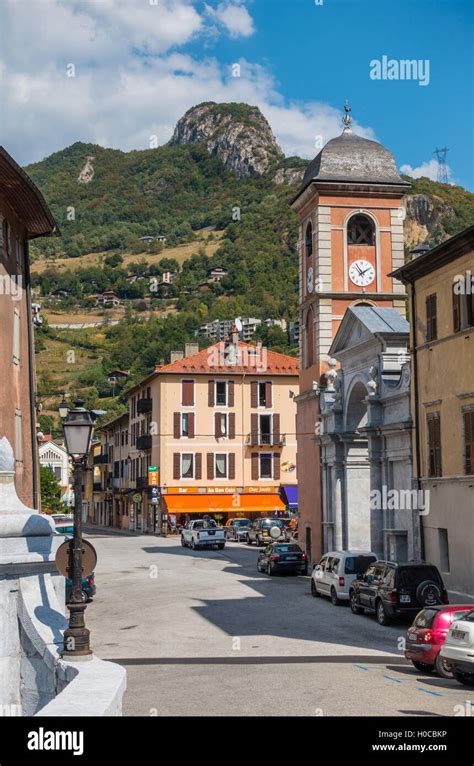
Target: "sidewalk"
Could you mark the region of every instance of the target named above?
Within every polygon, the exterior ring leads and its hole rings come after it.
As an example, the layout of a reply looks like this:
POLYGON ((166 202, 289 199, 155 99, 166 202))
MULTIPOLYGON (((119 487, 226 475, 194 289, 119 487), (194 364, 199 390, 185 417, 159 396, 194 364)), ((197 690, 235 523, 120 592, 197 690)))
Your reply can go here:
POLYGON ((83 526, 83 532, 87 534, 103 534, 133 536, 147 536, 154 535, 154 533, 145 533, 138 531, 122 530, 115 527, 84 523, 83 526))

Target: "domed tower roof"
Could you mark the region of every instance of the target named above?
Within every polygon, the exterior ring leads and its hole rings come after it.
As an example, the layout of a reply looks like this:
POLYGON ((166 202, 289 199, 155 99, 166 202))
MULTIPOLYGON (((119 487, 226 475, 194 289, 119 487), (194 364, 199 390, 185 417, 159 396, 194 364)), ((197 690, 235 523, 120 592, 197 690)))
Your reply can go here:
POLYGON ((349 114, 350 107, 345 106, 346 112, 343 121, 345 126, 341 135, 329 141, 309 165, 305 173, 301 191, 313 181, 327 181, 369 184, 395 184, 409 187, 410 185, 400 177, 392 154, 381 144, 354 134, 350 128, 351 118, 349 114))

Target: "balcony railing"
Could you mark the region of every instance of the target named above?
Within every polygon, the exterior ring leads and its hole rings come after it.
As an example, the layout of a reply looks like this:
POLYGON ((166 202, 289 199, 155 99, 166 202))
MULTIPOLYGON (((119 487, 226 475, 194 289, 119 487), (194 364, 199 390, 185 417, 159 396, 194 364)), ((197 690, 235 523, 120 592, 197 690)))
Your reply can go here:
POLYGON ((271 434, 263 433, 265 434, 249 433, 246 438, 246 444, 249 446, 256 446, 279 447, 285 446, 286 442, 286 434, 271 434))
POLYGON ((142 398, 137 401, 137 414, 144 414, 152 412, 152 398, 142 398))
POLYGON ((147 450, 151 449, 152 443, 152 438, 150 434, 145 434, 138 437, 136 441, 136 446, 137 450, 147 450))
POLYGON ((108 464, 109 460, 109 457, 107 453, 106 453, 98 455, 94 455, 93 462, 94 465, 97 465, 108 464))

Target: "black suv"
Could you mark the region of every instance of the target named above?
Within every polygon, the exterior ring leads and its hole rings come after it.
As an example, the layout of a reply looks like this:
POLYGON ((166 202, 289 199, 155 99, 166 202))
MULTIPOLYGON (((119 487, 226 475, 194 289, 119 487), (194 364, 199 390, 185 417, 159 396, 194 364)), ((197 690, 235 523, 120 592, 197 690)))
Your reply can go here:
POLYGON ((271 527, 279 527, 281 531, 280 537, 276 538, 278 540, 285 541, 284 528, 288 523, 288 519, 272 518, 260 518, 253 522, 253 527, 249 527, 247 535, 247 544, 251 546, 254 541, 258 547, 269 543, 276 540, 270 534, 271 527))
POLYGON ((377 561, 370 565, 364 574, 359 576, 351 585, 349 595, 351 609, 354 614, 362 614, 366 609, 375 612, 377 620, 381 625, 388 625, 393 617, 416 614, 424 607, 448 603, 447 593, 442 578, 436 566, 423 561, 403 563, 397 563, 386 561, 377 561))

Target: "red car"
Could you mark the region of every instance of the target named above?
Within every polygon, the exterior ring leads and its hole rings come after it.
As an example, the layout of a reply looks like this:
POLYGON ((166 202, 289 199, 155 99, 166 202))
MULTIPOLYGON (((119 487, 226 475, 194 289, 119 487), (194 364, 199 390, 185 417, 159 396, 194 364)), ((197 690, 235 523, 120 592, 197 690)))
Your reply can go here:
POLYGON ((449 628, 454 620, 461 619, 463 614, 472 611, 472 605, 454 605, 450 604, 427 607, 421 610, 416 616, 412 625, 408 630, 405 648, 405 657, 411 661, 417 670, 424 672, 430 672, 434 670, 443 678, 449 678, 453 677, 448 661, 440 655, 441 648, 445 641, 449 628))

